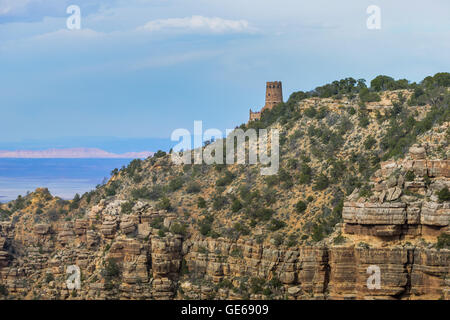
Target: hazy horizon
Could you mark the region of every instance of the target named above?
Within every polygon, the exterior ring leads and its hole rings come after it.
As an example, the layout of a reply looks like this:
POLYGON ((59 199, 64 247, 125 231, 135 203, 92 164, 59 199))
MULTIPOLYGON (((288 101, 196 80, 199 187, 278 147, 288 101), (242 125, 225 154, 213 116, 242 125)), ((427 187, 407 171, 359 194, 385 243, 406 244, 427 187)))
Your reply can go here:
POLYGON ((119 169, 123 166, 129 163, 132 159, 8 159, 0 158, 0 202, 5 202, 16 199, 18 195, 24 196, 27 192, 31 192, 38 188, 48 188, 51 193, 64 199, 72 199, 77 192, 80 195, 93 189, 105 179, 110 178, 110 172, 115 168, 119 169))

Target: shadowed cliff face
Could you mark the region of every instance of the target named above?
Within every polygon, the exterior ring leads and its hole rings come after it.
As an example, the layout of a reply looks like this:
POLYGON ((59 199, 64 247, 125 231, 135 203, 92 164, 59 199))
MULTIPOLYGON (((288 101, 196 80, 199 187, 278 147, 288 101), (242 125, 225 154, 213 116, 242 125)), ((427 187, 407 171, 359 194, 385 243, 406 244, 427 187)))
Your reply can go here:
MULTIPOLYGON (((399 151, 389 147, 386 139, 395 129, 389 121, 392 100, 399 96, 394 92, 385 92, 378 108, 371 105, 361 111, 355 101, 312 98, 299 102, 293 120, 286 123, 274 122, 273 126, 282 129, 286 137, 281 149, 281 173, 269 179, 254 173, 260 171, 250 166, 211 167, 203 166, 174 166, 167 155, 159 155, 144 161, 137 161, 114 175, 106 185, 71 201, 54 198, 44 188, 0 207, 0 297, 16 299, 249 299, 449 299, 450 280, 449 241, 450 206, 447 192, 450 185, 448 150, 448 121, 435 123, 406 147, 402 157, 382 159, 384 154, 399 151), (67 283, 67 270, 72 264, 79 268, 80 287, 75 289, 67 283), (383 110, 388 116, 384 118, 366 109, 383 110), (359 125, 363 116, 368 116, 368 126, 359 125), (311 108, 322 110, 318 116, 312 114, 311 108), (347 113, 350 107, 356 108, 355 114, 347 113), (334 140, 339 134, 344 140, 334 140)), ((405 119, 411 114, 417 123, 426 118, 433 106, 404 107, 405 119)))

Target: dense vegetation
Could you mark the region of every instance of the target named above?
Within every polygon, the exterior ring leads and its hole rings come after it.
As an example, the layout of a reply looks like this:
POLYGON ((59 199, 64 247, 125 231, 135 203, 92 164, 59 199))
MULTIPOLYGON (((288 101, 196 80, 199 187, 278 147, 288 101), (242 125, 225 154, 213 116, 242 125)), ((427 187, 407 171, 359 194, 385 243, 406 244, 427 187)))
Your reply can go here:
POLYGON ((442 88, 450 87, 450 73, 437 73, 436 75, 427 77, 418 84, 414 82, 412 83, 405 79, 395 80, 391 77, 382 75, 378 76, 372 80, 368 88, 365 79, 359 79, 347 78, 318 87, 312 91, 306 92, 300 91, 292 93, 286 103, 282 103, 270 110, 264 111, 259 121, 254 121, 249 123, 248 127, 259 128, 265 128, 277 121, 284 123, 289 119, 299 117, 295 113, 295 108, 299 101, 310 97, 331 98, 340 99, 345 95, 352 99, 359 97, 361 102, 379 101, 379 97, 378 93, 382 91, 402 89, 410 89, 414 90, 414 94, 411 100, 407 101, 409 105, 423 105, 429 102, 435 104, 439 98, 442 88))

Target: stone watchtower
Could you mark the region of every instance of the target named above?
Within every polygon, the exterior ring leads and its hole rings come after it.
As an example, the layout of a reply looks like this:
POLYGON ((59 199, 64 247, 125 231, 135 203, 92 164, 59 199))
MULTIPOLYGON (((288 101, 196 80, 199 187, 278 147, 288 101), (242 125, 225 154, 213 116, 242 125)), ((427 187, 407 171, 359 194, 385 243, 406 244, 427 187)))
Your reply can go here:
POLYGON ((265 104, 261 111, 261 112, 253 112, 250 108, 250 115, 249 120, 251 121, 260 119, 261 115, 262 111, 271 109, 278 104, 283 102, 282 88, 282 84, 281 81, 276 81, 274 82, 267 82, 266 85, 266 91, 265 104))
POLYGON ((262 110, 263 111, 267 109, 271 109, 274 106, 278 104, 283 102, 282 89, 282 84, 279 80, 274 82, 267 82, 266 87, 266 92, 265 105, 262 110))

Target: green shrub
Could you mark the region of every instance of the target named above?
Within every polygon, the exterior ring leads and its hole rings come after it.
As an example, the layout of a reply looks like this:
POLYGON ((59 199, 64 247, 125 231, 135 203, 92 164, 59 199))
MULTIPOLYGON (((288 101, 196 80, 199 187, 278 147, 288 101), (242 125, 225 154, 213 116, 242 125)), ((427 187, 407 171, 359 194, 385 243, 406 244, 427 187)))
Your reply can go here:
POLYGON ((105 187, 105 192, 106 196, 114 196, 117 192, 117 190, 120 186, 120 182, 118 180, 114 180, 116 181, 113 181, 108 185, 105 187))
POLYGON ((257 219, 264 221, 268 221, 272 216, 274 213, 275 212, 271 209, 267 208, 259 208, 255 210, 254 209, 252 216, 257 219))
POLYGON ((72 201, 69 206, 70 210, 78 209, 79 207, 80 201, 81 199, 79 194, 77 193, 76 193, 72 201))
POLYGON ((343 236, 341 235, 343 234, 340 234, 334 238, 333 241, 334 244, 341 244, 345 242, 346 240, 347 239, 343 236))
MULTIPOLYGON (((132 179, 134 183, 138 183, 142 181, 142 176, 139 175, 139 172, 142 168, 142 162, 144 162, 140 159, 135 159, 130 162, 130 163, 124 170, 124 172, 128 174, 132 179)), ((118 174, 116 173, 118 172, 113 170, 112 174, 114 175, 118 174)))
POLYGON ((169 182, 169 190, 173 192, 174 191, 178 190, 183 186, 184 182, 182 178, 181 177, 177 177, 173 179, 169 182))
POLYGON ((312 118, 314 118, 315 117, 317 112, 315 108, 314 107, 310 107, 306 109, 305 109, 304 113, 307 117, 312 118))
POLYGON ((446 187, 445 187, 439 191, 438 194, 438 198, 440 202, 449 201, 450 201, 450 192, 448 188, 446 187))
POLYGON ((359 194, 362 198, 363 197, 367 198, 371 196, 373 193, 371 188, 370 185, 366 184, 360 189, 359 194))
POLYGON ((283 188, 288 189, 293 186, 292 178, 290 174, 285 170, 282 168, 281 167, 278 174, 279 180, 283 182, 283 188))
POLYGON ((237 248, 236 248, 232 250, 230 254, 232 257, 239 258, 243 258, 243 253, 241 249, 237 248))
POLYGON ((298 201, 295 207, 297 212, 300 213, 304 212, 306 210, 307 206, 308 205, 304 202, 300 200, 301 201, 298 201))
POLYGON ((198 208, 206 208, 206 202, 204 198, 203 197, 199 197, 197 203, 198 208))
POLYGON ((298 165, 299 164, 297 159, 292 159, 292 158, 287 161, 287 166, 288 168, 293 170, 297 169, 298 165))
POLYGON ((279 183, 279 179, 277 175, 271 175, 266 177, 265 176, 265 181, 268 187, 272 187, 278 184, 279 183))
POLYGON ((55 280, 53 274, 51 273, 47 273, 45 278, 45 282, 48 283, 49 283, 55 280))
POLYGON ((268 226, 268 230, 273 232, 283 228, 286 226, 286 223, 280 220, 276 219, 272 219, 269 224, 268 226))
POLYGON ((189 274, 189 270, 187 264, 187 263, 184 257, 183 258, 181 264, 180 273, 182 276, 188 274, 189 274))
POLYGON ((102 272, 102 275, 105 279, 110 280, 116 279, 119 278, 121 273, 120 268, 116 261, 113 259, 108 259, 105 267, 102 272))
POLYGON ((160 199, 163 195, 164 194, 163 189, 161 186, 154 186, 151 191, 146 187, 136 188, 138 189, 133 189, 131 192, 131 196, 135 199, 143 199, 156 200, 160 199))
POLYGON ((223 208, 227 203, 227 198, 223 196, 219 195, 215 197, 213 201, 213 208, 214 210, 218 210, 223 209, 223 208))
POLYGON ((217 287, 219 288, 223 288, 232 289, 234 287, 231 281, 227 279, 223 279, 218 283, 217 287))
POLYGON ((201 190, 201 185, 196 182, 190 182, 187 187, 186 190, 187 193, 199 193, 201 190))
POLYGON ((368 150, 372 148, 377 142, 375 138, 372 136, 370 134, 364 142, 364 147, 368 150))
POLYGON ((262 294, 264 294, 266 296, 270 296, 272 294, 272 290, 271 289, 266 287, 266 288, 263 289, 262 294))
POLYGON ((181 235, 185 236, 187 232, 187 226, 185 224, 175 223, 171 225, 170 230, 172 233, 181 235))
MULTIPOLYGON (((252 197, 251 189, 247 184, 243 184, 238 188, 239 194, 242 200, 247 202, 251 201, 252 197)), ((272 177, 274 176, 270 176, 268 177, 272 177)))
POLYGON ((311 182, 312 178, 312 170, 306 163, 302 163, 300 167, 300 171, 299 182, 301 184, 308 184, 311 182))
POLYGON ((0 284, 0 296, 2 296, 6 297, 8 294, 8 293, 7 289, 5 285, 0 284))
POLYGON ((150 224, 151 227, 157 229, 161 229, 163 226, 163 220, 165 220, 161 217, 156 217, 158 218, 153 219, 151 223, 150 224))
POLYGON ((233 181, 234 177, 234 176, 229 170, 225 171, 223 176, 216 181, 216 186, 225 186, 229 184, 233 181))
POLYGON ((165 228, 160 229, 158 232, 158 236, 162 238, 164 238, 166 234, 165 230, 164 229, 165 228))
POLYGON ((437 249, 450 248, 450 235, 448 234, 442 234, 438 236, 438 240, 436 246, 437 249))
POLYGON ((322 225, 317 225, 316 223, 313 227, 313 232, 311 236, 311 237, 314 242, 318 242, 325 238, 326 235, 324 229, 322 225))
POLYGON ((405 178, 405 180, 408 181, 414 181, 415 177, 415 175, 414 171, 410 170, 406 173, 405 178))
POLYGON ((249 228, 242 223, 240 223, 236 222, 233 226, 233 230, 235 231, 237 236, 242 235, 249 235, 250 233, 250 232, 249 228))
POLYGON ((172 209, 170 201, 167 197, 163 197, 158 203, 156 207, 157 207, 157 209, 170 211, 172 209))
POLYGON ((162 151, 163 150, 159 150, 152 156, 155 158, 161 158, 165 156, 166 156, 166 152, 162 151))
POLYGON ((369 89, 365 88, 363 88, 359 93, 360 100, 364 102, 373 102, 380 101, 381 99, 378 93, 369 91, 369 89))
POLYGON ((425 174, 423 178, 424 180, 424 182, 427 187, 430 186, 431 182, 432 182, 430 177, 426 174, 425 174))
POLYGON ((121 204, 121 213, 124 214, 130 214, 132 211, 133 206, 134 208, 134 202, 130 201, 128 201, 121 204))
POLYGON ((214 219, 215 218, 211 215, 207 215, 203 220, 199 222, 200 232, 203 236, 207 236, 212 230, 212 226, 214 219))
POLYGON ((291 234, 290 236, 289 234, 286 244, 288 247, 292 247, 298 244, 297 240, 297 236, 293 234, 291 234))
POLYGON ((277 193, 272 190, 268 189, 265 189, 263 194, 262 196, 265 201, 267 205, 271 205, 275 203, 276 202, 278 198, 277 197, 277 193))
POLYGON ((321 107, 320 107, 318 112, 316 113, 315 118, 320 120, 321 119, 325 118, 327 115, 329 111, 327 107, 323 106, 321 107))
POLYGON ((344 161, 340 160, 336 161, 332 160, 331 165, 330 175, 333 180, 336 181, 342 177, 347 169, 344 161))
POLYGON ((410 87, 408 80, 404 79, 397 80, 397 81, 391 77, 384 75, 379 75, 371 81, 371 89, 378 91, 394 90, 401 89, 406 89, 410 87))
POLYGON ((279 245, 283 244, 284 240, 284 236, 283 235, 278 233, 279 234, 277 234, 272 238, 274 243, 277 246, 281 246, 279 245))
POLYGON ((261 294, 263 291, 265 283, 265 280, 262 278, 251 278, 250 281, 250 289, 251 293, 256 294, 261 294))
POLYGON ((313 187, 313 190, 320 190, 318 191, 325 190, 329 185, 329 181, 327 176, 323 174, 320 174, 316 179, 315 183, 313 187))
POLYGON ((233 199, 235 200, 232 202, 231 208, 232 212, 238 212, 243 207, 241 202, 237 199, 233 199))
POLYGON ((358 116, 359 124, 361 127, 365 128, 369 125, 370 121, 370 119, 367 112, 360 112, 358 116))
POLYGON ((274 276, 269 282, 270 283, 268 283, 270 287, 274 289, 278 289, 281 288, 282 284, 283 283, 279 280, 280 279, 274 276))

